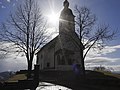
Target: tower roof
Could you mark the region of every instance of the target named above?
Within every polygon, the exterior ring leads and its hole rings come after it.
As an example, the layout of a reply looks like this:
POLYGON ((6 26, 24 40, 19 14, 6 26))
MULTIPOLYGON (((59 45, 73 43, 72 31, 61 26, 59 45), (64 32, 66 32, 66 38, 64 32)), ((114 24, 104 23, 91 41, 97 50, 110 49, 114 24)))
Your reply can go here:
POLYGON ((63 17, 66 15, 70 16, 74 16, 72 10, 68 8, 69 9, 63 9, 60 16, 63 17))
POLYGON ((69 6, 69 2, 66 0, 63 2, 64 8, 68 8, 69 6))
POLYGON ((62 19, 66 19, 66 16, 72 16, 74 18, 76 16, 74 16, 72 11, 69 7, 68 9, 69 5, 69 4, 68 0, 65 0, 63 3, 64 8, 61 13, 60 18, 62 19))

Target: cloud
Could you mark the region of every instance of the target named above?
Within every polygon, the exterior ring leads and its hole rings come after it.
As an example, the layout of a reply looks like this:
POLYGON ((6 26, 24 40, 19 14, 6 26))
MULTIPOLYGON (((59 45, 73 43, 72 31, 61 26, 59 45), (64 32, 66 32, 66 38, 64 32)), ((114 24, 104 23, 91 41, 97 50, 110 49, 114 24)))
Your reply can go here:
MULTIPOLYGON (((7 71, 16 71, 23 70, 27 69, 27 60, 25 56, 21 56, 21 54, 20 54, 17 56, 16 54, 12 54, 4 58, 0 58, 0 72, 7 71)), ((36 62, 36 57, 34 57, 33 63, 33 67, 34 69, 34 65, 36 62)))
POLYGON ((17 71, 22 69, 26 69, 27 67, 26 59, 23 57, 18 57, 16 58, 10 57, 8 58, 0 59, 0 72, 7 71, 17 71))
POLYGON ((120 69, 120 58, 114 58, 104 57, 100 56, 102 57, 96 57, 92 58, 88 57, 87 58, 85 61, 86 68, 87 67, 94 67, 99 66, 110 67, 114 69, 114 71, 119 71, 120 69))
MULTIPOLYGON (((3 56, 5 52, 4 53, 4 49, 3 51, 0 51, 0 72, 7 71, 15 71, 27 69, 27 60, 24 54, 23 52, 22 54, 22 52, 18 54, 19 53, 14 52, 17 50, 13 48, 11 49, 12 48, 8 48, 6 49, 10 52, 6 54, 4 58, 3 56)), ((1 50, 2 50, 3 47, 3 50, 6 46, 11 47, 12 43, 2 42, 0 42, 0 47, 2 47, 1 50)), ((33 64, 34 66, 36 59, 36 57, 34 57, 33 64)))
POLYGON ((14 8, 15 4, 14 2, 12 6, 13 6, 14 8))
POLYGON ((118 56, 118 58, 116 57, 112 58, 114 57, 108 55, 114 54, 113 55, 120 49, 120 45, 116 45, 114 46, 107 46, 102 50, 100 52, 92 50, 89 52, 86 58, 85 63, 87 67, 93 67, 101 65, 103 66, 110 67, 114 67, 112 68, 116 71, 119 69, 120 69, 120 59, 118 56), (119 65, 119 68, 118 67, 119 65))
POLYGON ((116 51, 119 49, 120 49, 120 45, 115 45, 117 46, 106 46, 102 51, 101 49, 102 54, 106 55, 106 54, 115 52, 116 51))
POLYGON ((7 2, 10 2, 12 0, 7 0, 7 2))
POLYGON ((91 49, 88 54, 88 57, 94 57, 98 56, 105 55, 116 52, 119 48, 120 50, 120 45, 116 45, 114 46, 107 46, 100 51, 99 50, 95 50, 91 49))
POLYGON ((6 7, 2 5, 1 8, 6 8, 6 7))
POLYGON ((120 65, 112 65, 114 66, 110 65, 111 66, 107 66, 113 68, 114 71, 120 71, 120 65))
MULTIPOLYGON (((120 58, 114 58, 104 57, 100 56, 102 57, 92 57, 94 58, 87 57, 86 61, 84 62, 89 63, 114 63, 120 60, 120 58)), ((120 63, 119 62, 119 64, 120 64, 120 63)))
POLYGON ((0 48, 1 46, 0 53, 0 72, 7 71, 17 71, 21 69, 26 69, 27 65, 26 58, 25 57, 21 57, 21 54, 19 54, 19 55, 14 52, 11 51, 16 51, 12 48, 13 49, 9 48, 5 48, 8 47, 10 47, 11 43, 4 42, 0 42, 0 48), (6 54, 6 49, 7 49, 9 53, 6 54))

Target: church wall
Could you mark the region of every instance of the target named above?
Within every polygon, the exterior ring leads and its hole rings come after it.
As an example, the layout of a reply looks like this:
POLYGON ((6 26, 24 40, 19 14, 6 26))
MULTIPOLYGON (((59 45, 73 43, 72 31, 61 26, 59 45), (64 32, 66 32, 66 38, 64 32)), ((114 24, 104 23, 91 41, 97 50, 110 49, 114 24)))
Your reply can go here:
POLYGON ((38 63, 40 65, 40 69, 49 69, 47 68, 51 69, 54 68, 54 54, 55 50, 54 43, 52 42, 48 44, 43 48, 42 49, 37 55, 38 63))
POLYGON ((60 65, 55 68, 58 70, 63 70, 64 71, 73 70, 73 69, 72 65, 60 65))
MULTIPOLYGON (((66 42, 62 42, 65 40, 61 41, 58 39, 57 38, 56 44, 53 44, 52 42, 47 45, 47 46, 38 53, 38 58, 39 56, 38 60, 39 58, 38 62, 39 61, 38 63, 40 64, 40 69, 54 69, 55 68, 59 70, 72 70, 72 65, 74 64, 69 65, 66 59, 65 64, 66 65, 58 65, 58 63, 57 56, 55 56, 55 52, 56 52, 61 49, 66 48, 68 50, 70 50, 74 52, 74 54, 69 56, 70 59, 74 60, 78 63, 81 63, 80 60, 81 62, 80 57, 80 53, 77 51, 75 50, 78 50, 75 45, 74 45, 72 41, 66 42)), ((62 55, 61 56, 62 58, 62 55)))
MULTIPOLYGON (((55 45, 55 49, 54 49, 56 53, 60 48, 61 50, 61 46, 62 47, 60 42, 61 42, 59 38, 59 37, 58 35, 58 40, 57 40, 55 45)), ((57 60, 56 55, 54 56, 55 62, 55 69, 58 65, 57 62, 58 64, 57 60)))
POLYGON ((45 55, 45 62, 46 60, 45 64, 45 68, 54 68, 54 47, 50 48, 50 47, 46 50, 45 55))
POLYGON ((44 68, 44 52, 41 52, 37 54, 37 64, 41 65, 40 66, 40 68, 39 66, 40 70, 44 68))
MULTIPOLYGON (((55 52, 56 52, 61 49, 65 49, 66 47, 66 49, 71 51, 75 53, 72 55, 67 56, 63 65, 59 65, 58 62, 59 64, 58 59, 56 54, 55 57, 56 69, 61 70, 72 70, 72 66, 74 62, 74 61, 78 63, 82 63, 80 61, 80 53, 78 52, 78 48, 76 48, 72 41, 66 42, 63 40, 60 41, 60 39, 56 44, 55 48, 55 52), (72 64, 70 65, 69 65, 67 57, 68 58, 72 60, 72 64), (63 43, 63 41, 64 41, 64 42, 63 43)), ((59 55, 60 59, 62 56, 60 53, 59 55)), ((63 52, 62 51, 62 53, 63 53, 63 52)))

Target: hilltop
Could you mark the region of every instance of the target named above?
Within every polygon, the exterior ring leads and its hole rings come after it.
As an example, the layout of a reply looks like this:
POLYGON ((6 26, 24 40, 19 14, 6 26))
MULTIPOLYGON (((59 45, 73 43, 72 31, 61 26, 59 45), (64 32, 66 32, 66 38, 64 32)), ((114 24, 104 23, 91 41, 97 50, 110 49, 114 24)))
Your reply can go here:
MULTIPOLYGON (((51 83, 57 85, 59 85, 70 88, 73 90, 119 90, 120 86, 120 74, 114 74, 110 72, 100 72, 87 70, 86 73, 86 78, 81 77, 83 76, 77 77, 76 76, 73 72, 69 71, 54 71, 48 70, 46 71, 41 71, 39 72, 40 74, 39 82, 46 82, 51 83)), ((26 73, 21 73, 23 74, 18 74, 13 76, 6 81, 7 82, 11 83, 15 82, 14 83, 18 81, 18 80, 22 80, 26 79, 26 73)), ((38 87, 40 87, 39 85, 38 87)))

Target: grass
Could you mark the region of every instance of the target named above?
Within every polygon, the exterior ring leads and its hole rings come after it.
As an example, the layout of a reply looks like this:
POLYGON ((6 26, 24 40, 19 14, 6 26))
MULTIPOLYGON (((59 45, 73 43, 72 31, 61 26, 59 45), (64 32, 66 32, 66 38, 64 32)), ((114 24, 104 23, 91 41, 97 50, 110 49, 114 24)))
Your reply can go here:
MULTIPOLYGON (((48 72, 44 72, 40 73, 40 75, 41 79, 39 80, 49 82, 55 84, 56 84, 70 88, 74 90, 81 90, 79 89, 84 90, 119 90, 120 80, 120 74, 115 74, 110 72, 100 71, 87 71, 86 78, 87 79, 78 78, 77 80, 73 72, 58 72, 60 71, 56 72, 58 73, 50 71, 48 72)), ((27 78, 25 74, 18 74, 16 75, 15 75, 7 80, 6 82, 10 82, 10 83, 14 82, 18 82, 18 80, 23 80, 27 79, 27 78)))
POLYGON ((120 79, 120 74, 116 74, 111 72, 105 71, 96 71, 102 73, 105 75, 111 76, 116 78, 120 79))
POLYGON ((56 73, 52 72, 41 73, 42 77, 41 75, 41 80, 52 83, 56 84, 70 88, 74 90, 120 90, 119 88, 120 84, 120 76, 119 74, 115 74, 110 72, 106 72, 102 71, 104 72, 99 71, 101 72, 97 71, 85 71, 87 72, 86 77, 84 80, 81 76, 79 78, 74 75, 74 73, 70 72, 63 72, 59 73, 61 72, 56 73))
POLYGON ((6 82, 18 82, 18 80, 23 80, 27 79, 26 75, 24 74, 19 74, 15 75, 7 80, 6 82))

